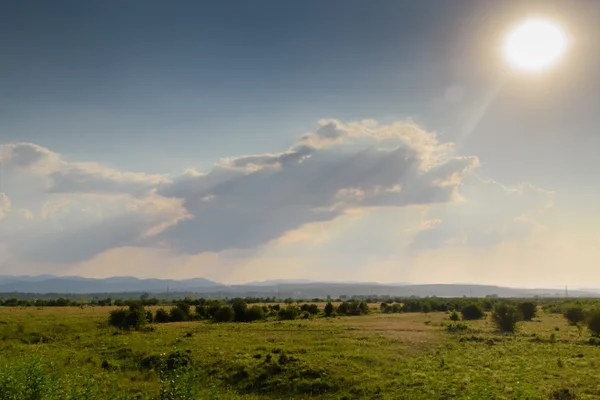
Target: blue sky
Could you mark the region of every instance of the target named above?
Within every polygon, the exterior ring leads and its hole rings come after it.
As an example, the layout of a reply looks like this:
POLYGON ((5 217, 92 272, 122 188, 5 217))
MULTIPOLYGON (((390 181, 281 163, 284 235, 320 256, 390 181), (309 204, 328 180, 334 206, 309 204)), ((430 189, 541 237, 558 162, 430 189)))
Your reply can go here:
POLYGON ((0 159, 3 165, 0 208, 0 266, 5 272, 189 277, 202 276, 228 282, 275 278, 294 278, 399 281, 452 281, 513 284, 584 284, 600 276, 594 269, 600 239, 596 209, 600 196, 595 180, 599 170, 600 64, 600 4, 588 1, 550 2, 445 1, 219 2, 144 2, 8 1, 0 7, 0 159), (511 70, 501 55, 502 38, 511 27, 531 15, 554 19, 569 36, 569 48, 561 61, 542 74, 511 70), (576 262, 578 270, 564 265, 576 262))

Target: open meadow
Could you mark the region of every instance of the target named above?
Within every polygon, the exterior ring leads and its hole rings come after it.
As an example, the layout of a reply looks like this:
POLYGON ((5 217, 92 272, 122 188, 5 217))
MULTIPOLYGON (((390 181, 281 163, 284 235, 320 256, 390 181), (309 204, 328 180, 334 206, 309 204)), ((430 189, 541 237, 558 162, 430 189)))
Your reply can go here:
POLYGON ((449 314, 444 312, 383 314, 375 310, 366 315, 241 323, 216 323, 204 321, 152 324, 138 331, 122 331, 106 324, 112 307, 0 307, 0 399, 307 399, 311 398, 346 399, 600 399, 600 347, 588 344, 589 335, 568 324, 563 315, 540 312, 533 321, 520 322, 515 335, 497 332, 488 315, 484 319, 458 323, 461 328, 451 333, 449 314))

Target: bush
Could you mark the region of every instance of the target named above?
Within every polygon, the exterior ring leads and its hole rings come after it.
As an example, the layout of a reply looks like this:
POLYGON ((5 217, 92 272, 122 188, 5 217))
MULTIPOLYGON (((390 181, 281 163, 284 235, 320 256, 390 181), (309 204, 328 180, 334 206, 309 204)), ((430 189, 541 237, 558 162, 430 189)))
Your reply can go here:
POLYGON ((189 314, 186 313, 183 308, 182 308, 178 306, 171 308, 171 309, 169 313, 169 321, 172 322, 180 322, 187 321, 189 318, 189 314))
POLYGON ((596 337, 591 337, 588 342, 591 345, 596 346, 600 346, 600 338, 596 337))
POLYGON ((598 337, 600 337, 600 309, 596 309, 592 311, 591 311, 588 317, 587 322, 588 328, 591 332, 593 336, 598 337))
POLYGON ((125 324, 126 317, 128 312, 126 309, 123 308, 119 309, 110 311, 109 316, 109 325, 119 328, 122 328, 125 324))
POLYGON ((578 327, 585 322, 586 318, 585 313, 582 307, 575 306, 568 308, 564 313, 564 317, 568 320, 569 325, 578 327))
POLYGON ((460 318, 459 314, 455 311, 453 311, 450 315, 449 319, 452 321, 460 321, 460 318))
POLYGON ((355 315, 353 316, 359 315, 366 314, 370 311, 367 303, 363 301, 352 301, 344 302, 338 306, 337 310, 338 314, 351 315, 355 315))
POLYGON ((464 320, 475 320, 482 319, 484 315, 484 314, 481 308, 477 304, 473 303, 463 307, 461 311, 463 321, 464 320))
POLYGON ((190 314, 190 304, 189 304, 186 302, 178 302, 176 306, 177 306, 177 308, 181 309, 186 316, 189 316, 190 314))
POLYGON ((165 323, 169 322, 169 315, 165 309, 161 308, 157 310, 155 314, 154 321, 158 323, 165 323))
POLYGON ((310 319, 311 315, 309 312, 305 311, 302 311, 300 315, 300 319, 310 319))
POLYGON ((237 322, 244 322, 246 321, 247 311, 247 305, 245 301, 239 298, 235 299, 232 304, 232 308, 234 312, 234 321, 237 322))
POLYGON ((550 398, 554 400, 573 400, 577 399, 575 392, 566 388, 562 388, 564 389, 555 390, 552 394, 550 398))
POLYGON ((303 304, 300 309, 303 312, 307 312, 310 314, 317 314, 319 313, 319 309, 317 305, 315 304, 303 304))
POLYGON ((246 311, 245 320, 249 322, 260 320, 263 320, 265 317, 265 313, 262 307, 256 305, 251 307, 246 311))
POLYGON ((537 304, 533 302, 522 302, 518 306, 524 321, 530 321, 536 316, 537 310, 537 304))
POLYGON ((150 323, 154 322, 154 320, 152 312, 149 309, 146 313, 146 320, 149 324, 150 323))
POLYGON ((233 308, 230 306, 223 306, 219 308, 219 309, 215 314, 213 318, 214 322, 229 322, 233 321, 235 316, 233 308))
POLYGON ((464 332, 468 330, 468 326, 466 323, 462 322, 458 322, 456 323, 452 323, 446 326, 446 328, 447 332, 452 333, 459 333, 464 332))
POLYGON ((131 305, 128 310, 123 308, 111 311, 109 315, 109 325, 125 330, 138 330, 147 323, 147 316, 143 306, 139 306, 137 305, 131 305))
POLYGON ((147 317, 145 311, 143 307, 135 307, 130 309, 126 316, 125 325, 124 329, 129 329, 138 330, 144 326, 147 322, 147 317))
POLYGON ((335 310, 335 308, 331 302, 328 302, 325 307, 324 310, 326 316, 331 316, 335 310))
POLYGON ((500 303, 495 306, 492 312, 492 319, 494 323, 500 331, 504 332, 515 333, 517 326, 517 322, 521 320, 522 317, 516 307, 505 303, 500 303))
POLYGON ((296 319, 299 313, 299 309, 295 306, 289 305, 289 306, 279 310, 278 316, 280 320, 291 320, 296 319))

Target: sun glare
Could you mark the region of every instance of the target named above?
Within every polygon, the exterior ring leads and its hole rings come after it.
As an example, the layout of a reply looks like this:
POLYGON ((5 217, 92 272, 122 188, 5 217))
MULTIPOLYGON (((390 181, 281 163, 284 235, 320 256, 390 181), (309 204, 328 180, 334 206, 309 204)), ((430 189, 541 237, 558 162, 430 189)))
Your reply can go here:
POLYGON ((504 53, 508 61, 516 68, 527 71, 540 71, 553 65, 561 57, 565 50, 567 43, 567 39, 565 34, 557 24, 549 20, 538 18, 533 18, 525 21, 513 29, 507 36, 504 43, 504 53))

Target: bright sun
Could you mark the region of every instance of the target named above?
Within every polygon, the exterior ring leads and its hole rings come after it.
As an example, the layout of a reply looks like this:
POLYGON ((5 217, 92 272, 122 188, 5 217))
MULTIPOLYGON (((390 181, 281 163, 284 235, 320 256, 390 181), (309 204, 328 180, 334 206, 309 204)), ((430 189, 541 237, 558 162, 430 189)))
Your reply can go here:
POLYGON ((515 67, 527 71, 539 71, 553 65, 561 56, 564 52, 567 44, 567 37, 557 24, 549 20, 538 18, 533 18, 525 21, 513 29, 507 36, 504 43, 504 53, 509 62, 515 67))

